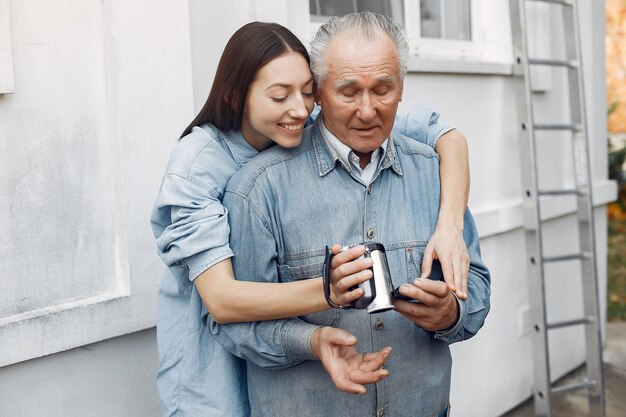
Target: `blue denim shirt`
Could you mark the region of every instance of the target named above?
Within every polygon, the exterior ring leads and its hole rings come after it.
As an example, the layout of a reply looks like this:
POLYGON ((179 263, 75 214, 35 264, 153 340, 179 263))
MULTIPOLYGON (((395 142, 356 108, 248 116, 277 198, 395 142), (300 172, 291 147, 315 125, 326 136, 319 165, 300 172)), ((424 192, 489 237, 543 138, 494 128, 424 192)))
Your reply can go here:
MULTIPOLYGON (((238 132, 223 133, 208 124, 196 128, 174 146, 151 216, 152 229, 156 239, 159 256, 168 267, 162 280, 158 295, 157 322, 157 337, 159 360, 157 383, 164 416, 221 416, 245 417, 249 415, 246 385, 245 362, 225 351, 212 335, 207 324, 209 319, 193 281, 201 273, 218 262, 233 255, 229 242, 228 212, 221 202, 226 185, 231 176, 258 153, 238 132)), ((397 118, 395 128, 434 146, 438 138, 451 128, 437 122, 438 114, 423 106, 417 106, 405 117, 397 118)), ((246 239, 248 235, 232 234, 232 240, 246 239)), ((275 281, 278 273, 274 270, 268 280, 275 281)), ((330 233, 323 240, 327 243, 334 242, 330 233)), ((235 226, 239 220, 235 215, 230 221, 235 226)), ((264 275, 259 269, 251 276, 264 275)))
POLYGON ((152 229, 156 239, 159 256, 168 267, 160 285, 157 301, 157 339, 159 362, 157 383, 163 416, 226 416, 245 417, 249 415, 245 377, 245 363, 227 352, 217 343, 208 330, 208 314, 193 282, 202 272, 222 260, 234 256, 229 244, 229 228, 226 209, 220 204, 226 184, 231 176, 258 152, 237 132, 223 133, 210 125, 193 128, 192 132, 177 143, 172 152, 151 216, 152 229))
MULTIPOLYGON (((439 207, 439 160, 432 148, 393 132, 384 157, 371 184, 366 187, 357 174, 352 174, 337 163, 339 157, 322 141, 319 118, 304 134, 302 144, 294 149, 273 148, 255 158, 231 178, 222 201, 231 216, 231 245, 236 255, 233 261, 236 276, 271 282, 283 282, 309 279, 321 275, 325 244, 329 242, 355 243, 370 240, 381 241, 385 246, 394 285, 411 282, 419 273, 424 249, 435 228, 439 207)), ((394 311, 371 315, 362 310, 332 310, 285 320, 221 325, 211 322, 211 328, 218 341, 231 352, 248 360, 248 390, 252 416, 372 416, 384 411, 385 417, 436 416, 448 408, 451 360, 448 344, 470 338, 478 332, 489 310, 490 276, 480 257, 478 234, 469 210, 465 216, 464 236, 470 257, 469 299, 461 302, 459 322, 448 331, 435 333, 424 330, 394 311), (311 334, 319 326, 342 327, 357 337, 360 351, 375 351, 389 345, 394 350, 388 361, 389 377, 369 389, 366 395, 358 396, 344 393, 337 390, 319 361, 314 360, 310 347, 311 334)))

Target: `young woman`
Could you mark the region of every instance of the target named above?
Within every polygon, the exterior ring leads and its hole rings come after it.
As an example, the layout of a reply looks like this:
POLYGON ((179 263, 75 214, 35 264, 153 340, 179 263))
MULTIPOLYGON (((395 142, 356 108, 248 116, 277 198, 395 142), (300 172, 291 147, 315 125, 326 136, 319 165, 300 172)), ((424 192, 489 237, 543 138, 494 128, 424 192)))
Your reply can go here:
MULTIPOLYGON (((157 337, 159 356, 158 388, 164 416, 248 416, 245 371, 242 361, 227 353, 215 342, 207 326, 209 313, 216 322, 260 321, 303 315, 329 308, 323 296, 321 278, 291 283, 267 284, 234 280, 230 258, 228 214, 221 201, 228 180, 242 165, 259 152, 274 144, 286 147, 299 146, 303 128, 314 105, 314 87, 306 49, 290 31, 278 24, 254 22, 243 26, 231 37, 222 55, 211 91, 204 107, 183 133, 182 138, 172 152, 151 218, 160 256, 168 267, 158 293, 157 337)), ((364 252, 361 246, 335 256, 332 268, 333 302, 347 305, 362 295, 361 290, 351 290, 353 286, 371 277, 370 260, 355 260, 364 252)), ((455 191, 468 177, 456 175, 454 188, 443 184, 441 211, 450 213, 467 202, 457 198, 444 198, 447 189, 455 191)), ((440 125, 417 125, 404 122, 411 129, 444 133, 440 125)), ((448 238, 447 231, 438 237, 445 242, 448 238)), ((443 183, 452 174, 443 173, 443 183)), ((384 361, 386 352, 376 359, 384 361)), ((386 376, 386 371, 380 370, 379 376, 386 376)), ((364 355, 363 362, 373 359, 364 355)), ((462 137, 461 150, 466 144, 462 137)), ((233 236, 243 240, 247 236, 233 236)))

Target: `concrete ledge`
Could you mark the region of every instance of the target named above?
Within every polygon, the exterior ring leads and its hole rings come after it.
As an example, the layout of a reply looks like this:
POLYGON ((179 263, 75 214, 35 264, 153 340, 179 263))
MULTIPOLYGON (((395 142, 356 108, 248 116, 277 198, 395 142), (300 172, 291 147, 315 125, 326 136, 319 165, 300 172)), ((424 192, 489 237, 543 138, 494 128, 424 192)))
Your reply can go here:
MULTIPOLYGON (((481 238, 492 236, 512 231, 523 227, 523 219, 522 198, 518 200, 505 202, 495 207, 483 207, 473 210, 473 215, 479 231, 481 238)), ((574 196, 566 196, 564 197, 547 197, 541 199, 541 210, 542 220, 544 221, 576 213, 576 202, 574 196)), ((594 207, 600 207, 616 200, 617 196, 617 185, 615 181, 611 180, 604 180, 594 183, 593 190, 593 201, 594 207)))
POLYGON ((513 71, 513 64, 480 61, 474 60, 435 58, 429 58, 417 56, 410 56, 408 64, 408 73, 437 73, 460 74, 497 75, 512 75, 513 71))

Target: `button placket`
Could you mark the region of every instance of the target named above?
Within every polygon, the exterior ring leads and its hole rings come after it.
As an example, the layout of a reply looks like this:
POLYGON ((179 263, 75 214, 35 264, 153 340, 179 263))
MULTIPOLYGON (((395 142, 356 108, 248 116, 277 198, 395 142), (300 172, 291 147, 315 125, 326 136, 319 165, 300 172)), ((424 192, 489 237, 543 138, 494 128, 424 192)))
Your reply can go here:
POLYGON ((378 234, 375 226, 378 220, 376 217, 377 209, 377 204, 378 204, 373 192, 374 184, 370 182, 365 188, 364 199, 365 207, 364 205, 365 211, 364 225, 365 227, 365 239, 370 240, 374 240, 378 234))

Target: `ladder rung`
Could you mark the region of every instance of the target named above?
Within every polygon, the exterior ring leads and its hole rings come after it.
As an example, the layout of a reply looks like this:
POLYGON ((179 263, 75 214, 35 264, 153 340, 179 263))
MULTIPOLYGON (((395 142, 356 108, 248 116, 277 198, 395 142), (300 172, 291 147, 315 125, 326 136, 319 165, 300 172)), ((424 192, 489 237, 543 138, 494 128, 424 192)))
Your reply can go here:
POLYGON ((590 388, 596 386, 598 382, 585 378, 580 382, 572 384, 562 386, 554 387, 550 390, 552 394, 559 394, 575 390, 586 388, 590 388))
POLYGON ((583 195, 583 192, 579 192, 578 190, 574 189, 564 189, 560 190, 548 190, 540 191, 537 193, 541 196, 546 196, 565 195, 583 195))
POLYGON ((578 124, 535 124, 534 127, 535 130, 563 130, 580 131, 582 130, 582 126, 578 124))
POLYGON ((537 2, 541 2, 559 4, 565 6, 572 6, 572 1, 570 0, 525 0, 528 2, 532 1, 537 2))
POLYGON ((558 66, 562 66, 572 68, 578 68, 579 65, 577 61, 557 60, 545 59, 529 58, 528 60, 529 64, 537 65, 558 66))
POLYGON ((587 252, 582 252, 584 253, 578 253, 574 254, 557 256, 549 257, 543 257, 543 261, 546 262, 556 262, 572 260, 583 259, 589 259, 591 255, 591 254, 587 252))
POLYGON ((546 325, 547 329, 553 329, 572 326, 583 324, 587 324, 595 322, 595 319, 591 316, 587 317, 586 317, 579 319, 565 321, 553 323, 546 325))

